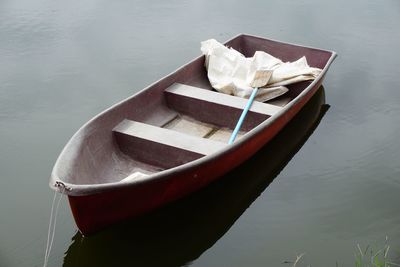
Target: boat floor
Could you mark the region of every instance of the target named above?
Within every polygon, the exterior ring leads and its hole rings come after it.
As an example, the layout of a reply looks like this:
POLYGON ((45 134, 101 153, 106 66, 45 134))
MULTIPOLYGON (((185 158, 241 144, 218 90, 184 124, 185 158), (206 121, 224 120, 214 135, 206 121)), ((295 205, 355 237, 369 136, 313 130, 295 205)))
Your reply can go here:
MULTIPOLYGON (((176 117, 165 125, 162 127, 168 129, 185 134, 212 140, 228 143, 230 137, 233 131, 233 130, 226 127, 219 127, 215 125, 202 122, 193 118, 189 116, 183 115, 177 115, 176 117)), ((239 139, 247 132, 241 131, 238 134, 237 139, 239 139)))

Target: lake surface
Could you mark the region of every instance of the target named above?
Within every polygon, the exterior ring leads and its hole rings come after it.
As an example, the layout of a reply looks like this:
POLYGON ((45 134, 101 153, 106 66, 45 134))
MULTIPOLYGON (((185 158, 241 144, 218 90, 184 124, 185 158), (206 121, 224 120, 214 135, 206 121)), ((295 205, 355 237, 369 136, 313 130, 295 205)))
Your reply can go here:
POLYGON ((269 145, 223 180, 188 198, 136 220, 121 224, 90 237, 82 237, 77 231, 65 197, 59 211, 54 245, 48 266, 291 266, 282 262, 294 260, 299 253, 306 253, 299 266, 353 266, 357 242, 363 247, 369 244, 377 249, 382 247, 387 235, 391 246, 390 257, 400 262, 400 87, 399 64, 400 30, 400 0, 370 1, 318 1, 312 0, 290 1, 135 1, 99 1, 1 0, 0 8, 0 266, 42 266, 53 193, 47 185, 53 164, 66 142, 81 125, 99 112, 150 84, 200 54, 200 41, 213 38, 223 42, 242 32, 335 51, 339 54, 327 75, 324 86, 293 122, 269 145))

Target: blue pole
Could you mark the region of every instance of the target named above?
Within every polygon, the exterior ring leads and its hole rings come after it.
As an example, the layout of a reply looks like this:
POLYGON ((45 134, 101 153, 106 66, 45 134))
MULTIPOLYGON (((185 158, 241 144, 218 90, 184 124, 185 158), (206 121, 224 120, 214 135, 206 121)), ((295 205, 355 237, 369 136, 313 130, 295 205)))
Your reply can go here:
POLYGON ((237 135, 240 129, 247 114, 247 113, 251 106, 254 100, 256 94, 258 90, 258 88, 254 88, 252 93, 248 100, 247 104, 242 113, 230 138, 228 143, 231 144, 235 141, 237 135))

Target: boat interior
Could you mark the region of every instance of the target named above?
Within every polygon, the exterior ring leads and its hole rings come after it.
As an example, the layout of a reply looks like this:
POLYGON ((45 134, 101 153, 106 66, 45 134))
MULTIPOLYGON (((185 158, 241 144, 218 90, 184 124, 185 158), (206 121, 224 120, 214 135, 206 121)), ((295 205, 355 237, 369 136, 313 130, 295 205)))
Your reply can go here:
MULTIPOLYGON (((152 85, 145 90, 102 113, 80 129, 67 146, 64 160, 74 160, 73 164, 61 170, 59 176, 67 177, 67 182, 78 184, 95 184, 128 181, 142 179, 154 173, 181 165, 214 153, 226 147, 231 134, 248 100, 246 99, 217 92, 211 88, 204 65, 204 57, 200 57, 152 85)), ((248 57, 253 55, 256 50, 263 50, 284 61, 293 61, 305 55, 311 66, 324 68, 332 54, 326 51, 290 45, 249 36, 242 35, 226 43, 248 57)), ((306 81, 288 85, 289 92, 265 103, 255 101, 248 113, 237 138, 241 138, 258 125, 280 111, 312 82, 306 81)))
MULTIPOLYGON (((118 144, 121 151, 130 157, 143 162, 166 169, 171 168, 213 153, 225 147, 247 101, 246 99, 178 83, 175 83, 165 90, 164 95, 168 111, 163 111, 162 122, 156 125, 125 119, 113 129, 118 144)), ((279 111, 282 107, 266 103, 254 102, 242 126, 239 138, 271 116, 279 111)))

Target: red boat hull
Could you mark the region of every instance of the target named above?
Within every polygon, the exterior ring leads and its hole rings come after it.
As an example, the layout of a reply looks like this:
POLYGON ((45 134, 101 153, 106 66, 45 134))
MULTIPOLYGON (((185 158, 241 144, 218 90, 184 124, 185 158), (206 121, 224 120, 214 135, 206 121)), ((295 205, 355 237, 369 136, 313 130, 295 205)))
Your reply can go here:
POLYGON ((321 73, 312 81, 306 81, 288 85, 289 91, 280 98, 264 103, 257 102, 253 104, 242 127, 242 137, 232 144, 222 141, 211 140, 210 133, 226 129, 233 129, 246 103, 244 99, 213 92, 204 67, 205 57, 199 57, 141 91, 104 111, 85 124, 77 131, 64 148, 54 166, 50 181, 50 187, 68 196, 72 212, 80 232, 87 235, 114 223, 138 216, 181 198, 208 185, 247 160, 270 141, 302 108, 320 87, 324 77, 336 55, 335 52, 284 43, 248 35, 240 35, 225 43, 250 58, 258 50, 265 51, 284 61, 293 61, 305 56, 309 65, 321 69, 321 73), (207 135, 190 135, 185 132, 186 128, 181 132, 166 128, 172 120, 185 116, 212 127, 207 135), (129 179, 140 172, 145 177, 129 179), (179 83, 181 87, 173 86, 179 83))

